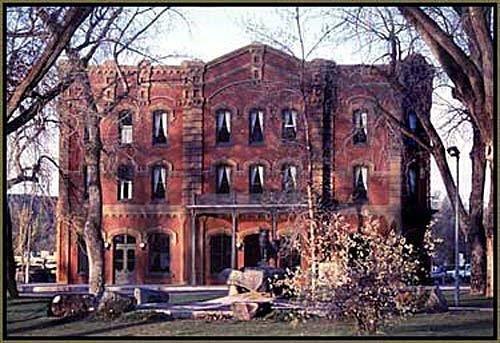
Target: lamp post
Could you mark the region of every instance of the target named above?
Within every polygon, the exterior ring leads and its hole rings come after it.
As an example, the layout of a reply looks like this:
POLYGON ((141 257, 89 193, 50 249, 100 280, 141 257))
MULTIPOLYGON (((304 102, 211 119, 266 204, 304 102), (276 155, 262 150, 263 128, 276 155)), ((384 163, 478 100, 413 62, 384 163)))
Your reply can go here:
POLYGON ((455 247, 454 251, 455 269, 455 282, 454 303, 457 307, 459 303, 459 291, 460 293, 459 284, 459 248, 459 241, 458 237, 459 233, 459 158, 460 152, 456 146, 452 146, 447 149, 447 151, 451 157, 456 157, 456 186, 455 209, 455 222, 454 243, 455 247))

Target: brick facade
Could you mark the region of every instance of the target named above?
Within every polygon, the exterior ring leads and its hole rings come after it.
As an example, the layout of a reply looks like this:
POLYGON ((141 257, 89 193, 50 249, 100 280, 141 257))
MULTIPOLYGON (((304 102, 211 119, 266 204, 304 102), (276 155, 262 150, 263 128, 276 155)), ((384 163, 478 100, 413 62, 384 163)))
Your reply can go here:
MULTIPOLYGON (((118 102, 117 107, 103 118, 101 126, 104 148, 102 163, 103 212, 106 283, 142 283, 203 284, 217 282, 216 276, 221 267, 242 267, 255 264, 257 236, 262 229, 268 229, 271 240, 287 233, 290 204, 297 208, 306 184, 305 116, 309 118, 313 156, 313 177, 315 190, 338 205, 348 217, 355 218, 360 208, 378 215, 386 225, 411 233, 417 243, 421 238, 425 221, 429 208, 429 155, 391 126, 380 111, 387 111, 404 125, 408 125, 408 117, 416 98, 424 113, 430 113, 432 77, 427 77, 414 88, 412 74, 424 75, 422 68, 429 68, 420 56, 413 56, 402 62, 400 68, 410 91, 404 94, 390 87, 377 70, 387 70, 388 66, 336 65, 333 61, 315 60, 306 63, 304 76, 305 94, 300 91, 301 63, 294 58, 265 45, 252 44, 206 63, 195 61, 184 62, 179 66, 158 66, 143 62, 136 67, 126 66, 120 68, 128 80, 129 94, 121 100, 124 87, 117 77, 117 68, 112 63, 90 68, 89 73, 95 94, 102 95, 101 103, 118 102), (353 197, 357 166, 363 166, 368 200, 356 207, 353 197), (132 189, 131 199, 120 199, 119 166, 130 166, 132 189), (220 111, 230 113, 230 140, 222 143, 216 141, 217 122, 220 111), (128 110, 132 115, 132 143, 120 144, 120 114, 128 110), (287 110, 295 113, 296 139, 283 140, 284 122, 287 110), (250 169, 258 165, 263 167, 263 194, 249 194, 249 183, 258 178, 250 169), (287 166, 296 168, 296 192, 284 193, 282 189, 287 166), (154 199, 153 194, 160 174, 153 171, 155 167, 165 168, 165 198, 154 199), (250 132, 257 120, 262 120, 262 141, 250 142, 250 132), (366 142, 354 144, 355 125, 366 125, 366 142), (216 189, 224 177, 230 177, 230 194, 218 194, 216 189), (159 126, 153 114, 157 110, 166 112, 166 122, 159 126), (154 136, 165 127, 166 142, 153 144, 154 136), (365 122, 356 123, 355 111, 362 111, 365 122), (261 119, 250 120, 251 111, 257 111, 261 119), (221 166, 228 167, 229 176, 220 171, 221 166)), ((85 263, 77 242, 78 232, 85 211, 84 170, 82 155, 83 129, 80 114, 79 85, 73 85, 60 100, 59 113, 69 125, 61 130, 60 155, 64 175, 60 184, 58 238, 58 282, 77 283, 86 281, 85 263)))

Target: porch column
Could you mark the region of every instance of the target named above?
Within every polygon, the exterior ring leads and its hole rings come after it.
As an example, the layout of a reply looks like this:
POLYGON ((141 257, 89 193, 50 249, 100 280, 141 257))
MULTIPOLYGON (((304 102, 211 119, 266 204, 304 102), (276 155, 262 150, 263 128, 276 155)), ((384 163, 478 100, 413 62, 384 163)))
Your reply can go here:
POLYGON ((273 240, 277 239, 276 220, 276 210, 271 210, 271 218, 272 222, 271 231, 271 239, 273 240))
POLYGON ((195 263, 196 251, 196 213, 193 209, 191 212, 191 217, 190 215, 191 220, 190 225, 191 223, 191 285, 196 285, 196 267, 195 263))
POLYGON ((236 261, 236 235, 237 217, 236 210, 232 209, 232 226, 231 247, 231 267, 232 269, 236 269, 237 262, 236 261))

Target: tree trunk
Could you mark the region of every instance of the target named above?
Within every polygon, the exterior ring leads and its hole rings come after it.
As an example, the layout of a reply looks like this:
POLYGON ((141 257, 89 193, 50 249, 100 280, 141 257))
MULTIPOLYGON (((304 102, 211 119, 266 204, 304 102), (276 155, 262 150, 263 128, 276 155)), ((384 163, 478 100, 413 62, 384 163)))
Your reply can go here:
POLYGON ((83 231, 83 235, 86 245, 89 262, 89 292, 95 295, 99 300, 104 291, 104 245, 102 231, 102 192, 100 178, 100 161, 102 145, 100 134, 100 116, 93 96, 91 87, 86 68, 77 57, 72 56, 73 67, 77 73, 77 82, 81 84, 83 89, 83 97, 85 106, 82 110, 81 114, 85 121, 85 127, 88 133, 88 139, 85 143, 84 154, 84 161, 87 168, 88 186, 88 204, 86 218, 83 231))
POLYGON ((17 298, 19 295, 17 288, 16 277, 16 266, 15 262, 13 245, 12 224, 9 205, 8 205, 6 200, 4 198, 6 210, 5 210, 7 222, 6 225, 6 230, 5 245, 7 257, 7 262, 6 266, 7 290, 11 298, 17 298))
POLYGON ((487 278, 485 295, 489 297, 493 297, 494 287, 494 267, 495 269, 494 260, 494 217, 493 219, 494 214, 493 209, 494 209, 495 189, 495 175, 493 171, 493 166, 491 162, 489 162, 490 182, 489 198, 484 227, 485 227, 486 231, 486 250, 487 266, 486 270, 487 278))
POLYGON ((85 148, 85 162, 87 167, 88 179, 88 211, 83 233, 86 244, 89 261, 89 292, 99 297, 104 292, 104 247, 102 235, 102 197, 100 181, 100 159, 101 147, 100 132, 99 128, 100 120, 99 114, 90 107, 87 113, 86 124, 89 134, 89 138, 85 148))
POLYGON ((478 130, 474 127, 474 132, 473 147, 470 154, 472 165, 472 187, 470 195, 469 208, 470 217, 469 240, 471 247, 471 293, 476 294, 484 294, 486 287, 486 233, 483 224, 483 206, 485 174, 485 169, 486 165, 485 158, 485 149, 478 130))

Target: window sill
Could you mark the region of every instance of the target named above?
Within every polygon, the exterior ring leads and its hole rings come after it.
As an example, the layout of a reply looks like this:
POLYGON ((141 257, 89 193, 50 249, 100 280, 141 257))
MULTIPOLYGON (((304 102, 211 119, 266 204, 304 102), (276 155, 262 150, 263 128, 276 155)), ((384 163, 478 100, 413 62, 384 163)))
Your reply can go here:
POLYGON ((133 146, 133 142, 129 143, 119 143, 119 148, 128 148, 133 146))
POLYGON ((259 141, 261 142, 249 142, 249 146, 254 147, 265 146, 265 142, 263 141, 259 141))
POLYGON ((118 203, 123 204, 129 204, 133 203, 133 199, 118 199, 118 201, 117 199, 118 203))

